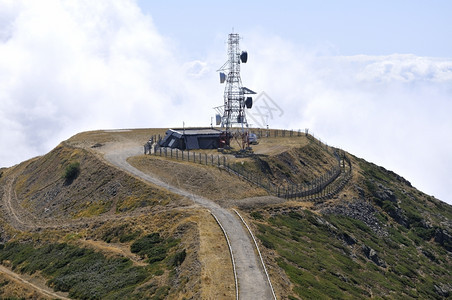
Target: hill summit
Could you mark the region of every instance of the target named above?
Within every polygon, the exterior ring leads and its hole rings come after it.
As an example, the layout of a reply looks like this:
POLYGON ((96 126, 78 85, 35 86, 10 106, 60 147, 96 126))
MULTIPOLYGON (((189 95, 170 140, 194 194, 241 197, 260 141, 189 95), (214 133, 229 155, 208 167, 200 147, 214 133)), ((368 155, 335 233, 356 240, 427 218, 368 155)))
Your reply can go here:
POLYGON ((452 206, 413 188, 409 181, 390 171, 344 151, 326 145, 306 133, 280 130, 256 130, 260 144, 253 146, 254 154, 243 156, 212 150, 181 151, 167 148, 154 149, 151 154, 143 154, 143 146, 150 136, 163 135, 167 129, 135 129, 131 130, 105 130, 80 133, 59 145, 47 154, 0 171, 0 294, 2 298, 163 299, 232 299, 239 295, 241 299, 253 299, 252 295, 264 299, 284 299, 447 298, 452 295, 451 257, 452 249, 452 206))

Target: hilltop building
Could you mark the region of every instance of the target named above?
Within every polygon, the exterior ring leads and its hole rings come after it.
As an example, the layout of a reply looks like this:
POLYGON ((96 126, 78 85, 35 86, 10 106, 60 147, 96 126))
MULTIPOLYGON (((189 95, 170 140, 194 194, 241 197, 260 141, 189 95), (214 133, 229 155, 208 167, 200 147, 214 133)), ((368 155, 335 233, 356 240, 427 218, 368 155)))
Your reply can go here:
POLYGON ((165 147, 176 148, 181 150, 204 149, 215 149, 219 148, 220 138, 222 131, 214 128, 196 128, 182 129, 170 129, 167 131, 165 136, 160 143, 160 147, 165 147))

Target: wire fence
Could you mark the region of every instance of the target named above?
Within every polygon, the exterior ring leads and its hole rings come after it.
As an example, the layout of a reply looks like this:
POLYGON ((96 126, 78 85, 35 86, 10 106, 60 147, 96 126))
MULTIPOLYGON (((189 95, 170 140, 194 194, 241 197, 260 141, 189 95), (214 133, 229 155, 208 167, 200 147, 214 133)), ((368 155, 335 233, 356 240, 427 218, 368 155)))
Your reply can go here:
POLYGON ((266 190, 270 194, 281 198, 292 199, 302 199, 316 201, 330 198, 337 194, 345 185, 350 179, 352 175, 352 164, 345 152, 329 146, 320 140, 315 138, 305 130, 305 132, 289 130, 271 130, 260 129, 251 131, 260 138, 267 138, 305 136, 311 141, 321 146, 334 155, 337 161, 337 164, 320 176, 307 183, 293 184, 289 183, 283 184, 275 184, 269 178, 247 170, 240 164, 232 162, 224 155, 220 154, 216 155, 186 150, 182 150, 175 148, 159 147, 161 136, 152 136, 148 143, 144 144, 144 153, 151 155, 174 159, 176 160, 190 162, 202 165, 213 166, 234 174, 251 183, 266 190))

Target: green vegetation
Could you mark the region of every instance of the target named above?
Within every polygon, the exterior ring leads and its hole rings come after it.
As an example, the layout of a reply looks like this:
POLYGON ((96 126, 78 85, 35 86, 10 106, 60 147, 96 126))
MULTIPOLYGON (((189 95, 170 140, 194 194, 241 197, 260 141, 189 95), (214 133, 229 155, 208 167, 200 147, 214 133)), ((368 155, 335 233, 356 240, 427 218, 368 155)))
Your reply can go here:
MULTIPOLYGON (((136 253, 144 257, 147 256, 147 262, 151 264, 157 262, 162 261, 167 258, 167 254, 171 248, 177 245, 180 241, 173 239, 169 239, 165 240, 161 238, 159 233, 151 233, 135 241, 131 246, 131 252, 136 253)), ((183 255, 178 253, 177 263, 174 256, 172 259, 170 265, 176 266, 183 262, 185 258, 185 249, 183 255)))
POLYGON ((433 286, 433 282, 447 284, 452 278, 448 263, 440 262, 437 257, 442 250, 437 245, 427 242, 416 235, 410 235, 416 231, 409 230, 405 233, 399 229, 390 227, 388 237, 377 236, 367 225, 360 221, 345 216, 333 215, 318 216, 307 210, 297 211, 253 221, 258 229, 258 237, 264 246, 277 251, 276 262, 285 272, 294 286, 292 294, 305 299, 358 299, 371 296, 370 291, 374 297, 386 297, 390 295, 398 295, 403 298, 411 297, 426 298, 438 297, 433 286), (373 249, 380 260, 372 259, 365 254, 364 247, 373 249), (378 265, 382 260, 386 264, 378 265))
POLYGON ((66 182, 70 182, 69 183, 76 179, 80 173, 80 163, 78 162, 73 162, 66 166, 63 177, 65 178, 66 182))
POLYGON ((127 224, 123 224, 121 225, 116 227, 112 227, 106 230, 101 237, 101 239, 108 243, 112 242, 116 242, 125 243, 136 239, 141 233, 141 231, 137 230, 134 231, 130 229, 130 228, 127 224))
POLYGON ((262 214, 260 212, 254 211, 255 212, 251 212, 250 215, 252 217, 257 220, 262 220, 263 218, 262 214))
MULTIPOLYGON (((127 258, 108 258, 101 254, 90 249, 82 248, 65 243, 56 243, 37 246, 30 242, 14 242, 0 245, 0 264, 7 260, 14 270, 24 273, 32 274, 39 271, 48 278, 47 284, 57 291, 68 292, 70 297, 81 299, 118 299, 122 298, 135 299, 149 298, 154 299, 164 299, 168 294, 170 288, 166 285, 161 286, 155 283, 150 284, 148 289, 144 289, 142 285, 154 276, 161 276, 165 273, 161 267, 168 269, 174 275, 174 268, 181 265, 186 257, 186 250, 176 251, 179 241, 173 238, 163 239, 159 233, 151 233, 137 240, 131 244, 131 251, 147 257, 147 261, 152 265, 146 267, 133 265, 131 260, 127 258)), ((105 234, 107 240, 113 236, 117 239, 130 239, 131 237, 121 232, 125 229, 123 225, 105 234)))
POLYGON ((48 284, 58 291, 68 292, 70 297, 85 299, 115 299, 117 295, 123 291, 132 289, 141 283, 145 281, 150 274, 144 267, 134 267, 129 259, 121 258, 106 258, 101 254, 89 249, 85 249, 66 244, 50 244, 40 247, 35 248, 33 244, 29 243, 19 243, 8 243, 0 252, 0 262, 7 260, 11 262, 13 269, 26 273, 32 274, 37 271, 41 271, 45 275, 49 277, 48 284))

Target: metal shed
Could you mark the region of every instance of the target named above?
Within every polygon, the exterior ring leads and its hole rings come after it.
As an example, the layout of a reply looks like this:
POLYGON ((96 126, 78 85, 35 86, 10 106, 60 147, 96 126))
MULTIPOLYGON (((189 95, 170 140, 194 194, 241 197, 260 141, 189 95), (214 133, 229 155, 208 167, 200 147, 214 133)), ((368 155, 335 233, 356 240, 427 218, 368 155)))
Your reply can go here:
POLYGON ((222 131, 214 128, 190 128, 186 129, 169 129, 166 133, 165 137, 161 141, 159 146, 164 147, 177 148, 182 150, 203 149, 215 149, 219 147, 219 141, 222 131))

